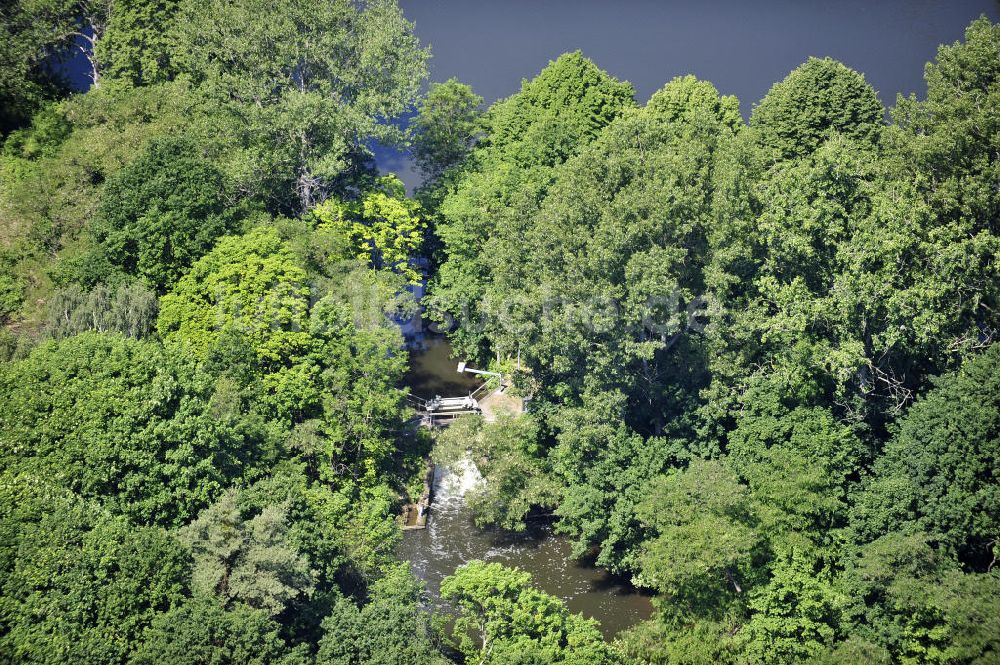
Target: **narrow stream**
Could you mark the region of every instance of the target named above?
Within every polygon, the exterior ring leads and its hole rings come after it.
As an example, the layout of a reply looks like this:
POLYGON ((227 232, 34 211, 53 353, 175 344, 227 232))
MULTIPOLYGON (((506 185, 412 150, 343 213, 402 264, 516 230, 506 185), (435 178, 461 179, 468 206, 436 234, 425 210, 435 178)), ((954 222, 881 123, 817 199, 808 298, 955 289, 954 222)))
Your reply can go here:
MULTIPOLYGON (((653 611, 649 597, 636 591, 627 581, 615 577, 600 569, 582 564, 570 557, 570 543, 564 538, 553 534, 549 524, 534 523, 523 533, 477 528, 464 501, 464 494, 481 479, 474 465, 469 463, 453 470, 438 468, 435 473, 433 502, 427 529, 405 532, 398 554, 402 559, 410 561, 415 574, 426 583, 431 593, 436 597, 442 580, 459 566, 473 559, 481 559, 518 567, 531 573, 536 584, 542 589, 565 600, 570 610, 600 620, 603 634, 608 637, 649 617, 653 611)), ((410 352, 412 373, 408 385, 421 396, 463 394, 476 386, 462 383, 463 376, 456 372, 457 362, 449 357, 450 347, 445 339, 432 340, 426 350, 410 352)))

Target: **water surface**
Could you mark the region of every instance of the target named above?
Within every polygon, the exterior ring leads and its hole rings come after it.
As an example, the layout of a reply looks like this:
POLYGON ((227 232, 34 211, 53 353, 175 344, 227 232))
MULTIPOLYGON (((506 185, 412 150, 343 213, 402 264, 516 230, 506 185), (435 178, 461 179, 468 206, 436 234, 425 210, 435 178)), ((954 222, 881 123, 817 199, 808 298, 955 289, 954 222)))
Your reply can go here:
POLYGON ((422 336, 416 343, 420 348, 411 351, 409 369, 403 383, 415 396, 427 399, 437 396, 448 397, 466 396, 474 390, 483 382, 474 375, 457 371, 459 360, 451 357, 452 349, 448 341, 444 337, 422 336))
POLYGON ((398 553, 400 558, 410 561, 415 575, 426 583, 431 594, 437 598, 441 581, 463 563, 477 558, 529 571, 539 588, 564 600, 570 610, 600 621, 602 631, 607 638, 649 617, 653 613, 649 596, 639 592, 625 580, 611 575, 603 570, 580 563, 571 558, 569 541, 553 534, 549 525, 541 522, 532 523, 525 533, 480 529, 475 526, 462 496, 478 475, 475 471, 455 474, 439 469, 435 472, 435 493, 427 529, 406 531, 398 553))
MULTIPOLYGON (((608 637, 649 617, 653 611, 649 597, 636 591, 626 580, 612 576, 605 571, 573 560, 569 541, 552 533, 551 525, 542 521, 532 522, 524 533, 476 528, 464 500, 464 494, 482 479, 471 462, 453 472, 440 468, 435 471, 433 501, 427 529, 405 532, 398 554, 401 559, 410 561, 414 573, 425 582, 434 597, 438 597, 441 581, 461 565, 477 558, 518 567, 531 573, 538 587, 566 601, 569 609, 600 621, 604 635, 608 637)), ((417 396, 424 397, 465 395, 479 385, 479 380, 457 372, 458 359, 451 358, 451 347, 444 338, 425 338, 423 350, 411 351, 411 370, 405 383, 417 396)))

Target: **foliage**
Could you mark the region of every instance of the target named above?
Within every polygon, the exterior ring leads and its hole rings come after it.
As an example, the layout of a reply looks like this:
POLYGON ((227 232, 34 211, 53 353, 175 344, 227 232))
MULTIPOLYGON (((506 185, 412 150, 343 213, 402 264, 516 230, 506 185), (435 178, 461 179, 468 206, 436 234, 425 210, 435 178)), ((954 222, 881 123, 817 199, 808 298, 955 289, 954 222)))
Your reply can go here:
POLYGON ((394 0, 156 0, 16 0, 0 12, 0 467, 0 654, 16 662, 535 663, 988 663, 1000 654, 997 351, 998 88, 1000 28, 981 18, 926 67, 927 96, 898 98, 890 120, 862 75, 831 59, 809 59, 772 88, 744 124, 736 100, 691 76, 675 78, 638 107, 632 90, 577 52, 560 56, 515 94, 480 113, 481 98, 455 79, 432 86, 419 104, 428 55, 394 0), (430 438, 413 434, 400 385, 408 360, 397 322, 420 314, 412 294, 430 265, 428 315, 448 325, 459 354, 503 367, 531 408, 517 418, 460 420, 440 436, 436 456, 448 462, 470 454, 487 481, 468 496, 478 523, 516 529, 543 510, 572 541, 572 552, 654 591, 655 617, 607 644, 595 625, 532 585, 528 573, 474 560, 440 587, 457 614, 451 627, 396 556, 399 504, 430 438), (413 199, 394 176, 378 177, 372 157, 376 142, 406 147, 407 139, 428 182, 413 199), (92 89, 69 98, 53 67, 76 49, 90 62, 92 89), (395 122, 416 108, 408 132, 395 122))
POLYGON ((329 199, 310 211, 320 231, 329 231, 342 238, 352 256, 377 268, 387 268, 399 271, 412 283, 420 282, 421 274, 413 264, 422 245, 425 226, 418 202, 406 197, 403 183, 393 176, 387 176, 380 179, 378 188, 366 193, 360 200, 349 202, 329 199))
POLYGON ((11 264, 10 274, 22 285, 23 313, 30 321, 44 318, 45 304, 55 288, 81 283, 88 288, 106 280, 114 271, 107 258, 94 243, 91 227, 99 212, 103 187, 127 163, 142 154, 148 142, 163 133, 177 131, 182 124, 197 135, 198 117, 188 84, 180 83, 143 88, 127 93, 105 86, 47 108, 35 117, 32 127, 12 134, 5 146, 4 168, 0 168, 0 209, 5 220, 1 236, 5 246, 4 259, 11 264))
POLYGON ((420 588, 405 566, 401 565, 395 568, 373 586, 369 603, 358 609, 349 599, 339 599, 331 612, 323 621, 323 636, 320 641, 316 662, 323 665, 430 665, 446 662, 435 648, 431 638, 427 617, 419 608, 420 588))
POLYGON ((118 333, 126 337, 139 338, 149 335, 155 327, 158 302, 155 294, 141 282, 121 282, 114 288, 101 284, 86 292, 77 285, 71 285, 55 292, 49 303, 49 313, 46 323, 46 333, 57 339, 89 331, 118 333))
POLYGON ((634 570, 639 549, 645 539, 643 526, 637 512, 639 504, 648 496, 648 483, 664 471, 680 451, 680 446, 665 439, 644 439, 620 423, 615 423, 616 411, 609 410, 621 404, 620 395, 617 402, 611 396, 605 401, 589 400, 584 408, 563 410, 554 423, 558 428, 557 443, 549 454, 556 476, 563 485, 561 501, 555 511, 560 520, 556 526, 557 531, 573 536, 573 556, 581 557, 598 548, 597 563, 619 573, 634 570))
POLYGON ((133 527, 123 518, 114 516, 31 473, 4 473, 0 481, 0 531, 3 535, 0 551, 0 595, 0 650, 12 661, 27 663, 55 663, 67 661, 98 664, 124 663, 156 615, 182 603, 191 561, 171 535, 156 527, 133 527))
POLYGON ((204 593, 216 593, 227 606, 237 602, 265 611, 272 617, 283 612, 288 604, 302 596, 308 596, 314 590, 315 574, 309 568, 309 561, 288 543, 287 505, 269 505, 253 517, 245 518, 238 507, 235 493, 231 491, 220 496, 218 500, 200 513, 195 520, 181 531, 181 538, 191 549, 194 561, 192 584, 204 593))
POLYGON ((855 140, 871 142, 877 141, 884 110, 875 92, 865 81, 863 76, 831 58, 811 58, 774 86, 754 109, 749 125, 759 131, 761 142, 780 159, 789 159, 810 154, 834 133, 841 133, 855 140))
POLYGON ((266 2, 261 0, 213 1, 206 3, 184 2, 178 12, 176 57, 172 60, 180 72, 190 75, 223 115, 240 118, 245 139, 267 167, 273 167, 286 188, 295 193, 288 205, 303 213, 324 198, 370 139, 394 139, 392 127, 386 122, 409 108, 426 73, 426 51, 420 48, 396 2, 383 0, 361 3, 321 0, 266 2))
POLYGON ((103 190, 98 222, 94 228, 96 238, 111 263, 129 274, 142 277, 160 293, 169 289, 191 264, 211 248, 216 238, 234 229, 236 218, 225 196, 222 174, 210 162, 200 155, 197 146, 188 140, 168 139, 151 142, 143 153, 108 181, 103 190))
POLYGON ((740 484, 734 474, 719 462, 696 460, 685 470, 657 480, 639 507, 639 518, 655 535, 645 541, 639 560, 641 584, 655 587, 671 597, 674 603, 696 602, 707 597, 720 596, 727 587, 741 594, 741 578, 745 578, 761 535, 755 531, 756 524, 746 488, 740 484))
POLYGON ((243 235, 223 238, 211 252, 195 263, 190 271, 174 285, 173 290, 162 298, 157 326, 159 334, 167 341, 180 340, 198 354, 203 356, 224 331, 236 330, 257 354, 261 362, 277 365, 303 352, 308 343, 307 323, 309 290, 306 284, 306 274, 274 230, 262 226, 243 235))
POLYGON ((26 359, 0 367, 0 430, 3 434, 0 450, 4 468, 36 474, 85 497, 98 499, 114 513, 126 515, 137 523, 174 526, 188 521, 234 478, 262 469, 269 445, 266 434, 251 421, 215 417, 210 404, 212 386, 181 356, 166 353, 156 342, 89 333, 63 340, 41 344, 26 359))
POLYGON ((454 601, 460 610, 452 635, 467 659, 475 659, 485 664, 510 662, 527 663, 551 663, 596 664, 616 662, 613 654, 602 640, 595 621, 569 612, 561 600, 532 587, 530 574, 515 568, 506 568, 499 564, 474 560, 462 566, 440 584, 442 597, 454 601), (476 635, 479 643, 472 639, 469 635, 476 635))
POLYGON ((898 429, 875 466, 873 475, 856 505, 856 526, 863 535, 870 538, 901 529, 915 529, 930 536, 933 542, 975 569, 984 569, 995 557, 992 547, 1000 536, 1000 493, 998 489, 997 444, 1000 440, 1000 347, 993 346, 982 355, 968 359, 958 372, 944 376, 900 418, 898 429))
POLYGON ((746 653, 753 662, 768 663, 783 663, 803 660, 819 653, 832 642, 838 617, 837 611, 839 602, 830 582, 830 573, 826 570, 818 570, 810 553, 794 548, 779 554, 774 565, 772 578, 767 586, 756 590, 749 601, 749 606, 755 612, 745 629, 746 653))
MULTIPOLYGON (((633 104, 631 85, 613 79, 578 52, 564 55, 547 66, 533 81, 525 81, 518 93, 493 105, 483 118, 483 136, 441 201, 438 212, 442 218, 435 231, 444 245, 444 258, 430 300, 432 316, 466 323, 455 331, 453 341, 464 354, 475 356, 484 341, 482 331, 475 328, 486 283, 492 280, 488 261, 508 265, 511 251, 520 247, 526 225, 552 181, 553 169, 598 135, 602 128, 633 104)), ((524 263, 519 253, 510 270, 524 263)))
POLYGON ((433 83, 420 103, 417 115, 411 121, 410 128, 414 135, 413 153, 416 163, 425 177, 432 181, 439 179, 445 172, 460 165, 473 147, 480 128, 482 96, 476 95, 470 86, 461 83, 454 77, 443 83, 433 83))
POLYGON ((235 665, 243 663, 250 665, 295 665, 308 662, 301 650, 289 652, 280 635, 281 626, 267 616, 267 612, 238 605, 227 611, 214 597, 196 593, 192 598, 155 618, 129 662, 138 665, 153 665, 166 662, 187 665, 210 663, 214 665, 235 665))
POLYGON ((176 46, 177 33, 174 21, 183 0, 135 0, 113 7, 105 30, 95 48, 95 56, 100 64, 103 83, 124 84, 133 86, 150 85, 168 81, 177 73, 173 61, 176 57, 176 46))

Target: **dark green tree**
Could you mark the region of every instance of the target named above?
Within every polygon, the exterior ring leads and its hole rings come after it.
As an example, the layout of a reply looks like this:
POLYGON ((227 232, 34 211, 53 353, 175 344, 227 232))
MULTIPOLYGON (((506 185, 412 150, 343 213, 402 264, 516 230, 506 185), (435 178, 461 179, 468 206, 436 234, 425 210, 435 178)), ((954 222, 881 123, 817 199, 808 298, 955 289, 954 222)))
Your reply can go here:
POLYGON ((789 159, 808 155, 837 132, 855 140, 872 143, 878 140, 885 112, 876 93, 866 82, 863 75, 830 58, 811 58, 791 72, 782 82, 774 85, 753 111, 749 125, 759 133, 761 143, 778 159, 789 159))
POLYGON ((191 560, 173 536, 159 528, 135 527, 122 517, 114 517, 90 502, 84 501, 39 475, 5 473, 0 481, 0 596, 0 650, 10 662, 37 663, 77 662, 99 664, 124 663, 157 615, 181 604, 186 593, 191 560))
POLYGON ((213 386, 180 355, 166 352, 157 342, 131 340, 115 335, 86 334, 40 345, 25 360, 0 366, 0 431, 2 435, 0 458, 5 468, 40 475, 85 497, 98 500, 114 513, 124 514, 137 523, 175 526, 189 521, 235 478, 260 472, 268 439, 258 424, 235 417, 221 417, 210 408, 213 386))
POLYGON ((339 599, 328 616, 323 621, 323 636, 320 641, 316 661, 318 665, 443 665, 446 661, 434 647, 427 614, 420 608, 421 588, 404 564, 391 569, 387 575, 372 586, 369 602, 360 608, 347 598, 339 599))
POLYGON ((93 231, 109 261, 129 274, 143 278, 160 293, 166 292, 196 260, 209 251, 217 238, 235 228, 238 217, 226 196, 223 176, 189 139, 167 139, 151 143, 143 154, 110 179, 102 193, 99 220, 93 231))
POLYGON ((928 534, 935 543, 974 569, 984 570, 995 563, 1000 529, 1000 471, 997 460, 1000 453, 1000 347, 994 346, 981 355, 969 358, 956 373, 945 375, 900 418, 898 430, 886 446, 884 455, 876 462, 874 472, 855 508, 855 524, 862 535, 871 538, 899 529, 914 529, 928 534))
POLYGON ((201 665, 207 663, 214 665, 296 665, 309 662, 302 650, 289 650, 281 637, 281 625, 270 618, 266 612, 238 604, 227 610, 218 599, 209 595, 197 594, 155 618, 129 660, 133 665, 156 665, 167 662, 182 665, 201 665))

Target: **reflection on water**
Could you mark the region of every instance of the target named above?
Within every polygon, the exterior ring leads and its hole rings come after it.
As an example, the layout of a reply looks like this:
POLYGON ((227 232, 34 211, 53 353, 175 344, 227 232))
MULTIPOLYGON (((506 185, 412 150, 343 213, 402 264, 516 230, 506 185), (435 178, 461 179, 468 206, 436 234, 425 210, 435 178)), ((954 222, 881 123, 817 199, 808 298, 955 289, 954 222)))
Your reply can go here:
POLYGON ((565 600, 570 610, 600 620, 604 635, 608 637, 649 617, 653 609, 648 596, 639 593, 625 581, 614 577, 599 569, 580 564, 570 558, 570 542, 554 535, 548 525, 536 524, 523 533, 478 529, 473 523, 463 497, 465 492, 481 480, 475 467, 469 462, 454 473, 439 468, 435 473, 435 492, 427 529, 406 532, 398 553, 402 559, 410 561, 414 573, 426 583, 431 593, 437 597, 442 579, 462 564, 474 559, 481 559, 518 567, 531 573, 538 587, 565 600))
POLYGON ((451 347, 446 339, 438 337, 425 337, 420 340, 421 350, 410 351, 410 367, 403 384, 416 396, 427 399, 437 396, 454 397, 468 395, 482 383, 474 375, 457 372, 458 360, 451 357, 451 347))

